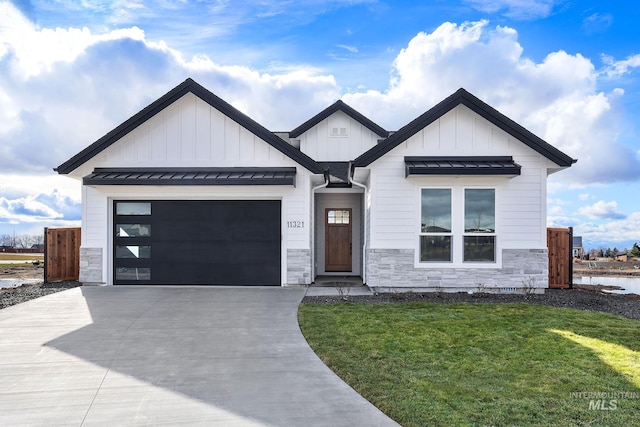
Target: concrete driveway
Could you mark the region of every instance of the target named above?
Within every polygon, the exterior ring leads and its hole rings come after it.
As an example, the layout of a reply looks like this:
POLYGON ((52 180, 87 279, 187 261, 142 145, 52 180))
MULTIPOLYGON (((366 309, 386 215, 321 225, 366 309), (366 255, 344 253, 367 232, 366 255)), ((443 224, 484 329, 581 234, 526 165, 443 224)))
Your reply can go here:
POLYGON ((376 426, 397 425, 338 378, 319 360, 304 340, 297 323, 297 307, 305 293, 301 288, 137 287, 86 287, 67 290, 0 311, 0 425, 175 425, 274 426, 376 426))

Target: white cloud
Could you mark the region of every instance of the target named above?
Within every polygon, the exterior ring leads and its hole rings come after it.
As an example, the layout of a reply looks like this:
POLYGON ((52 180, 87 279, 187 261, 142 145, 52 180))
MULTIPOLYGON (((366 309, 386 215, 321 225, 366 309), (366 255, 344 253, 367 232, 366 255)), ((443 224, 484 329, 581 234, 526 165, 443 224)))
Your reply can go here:
POLYGON ((596 33, 600 33, 606 31, 613 23, 614 19, 612 15, 608 13, 593 13, 585 18, 583 21, 583 28, 590 34, 596 33))
POLYGON ((351 53, 357 53, 359 52, 358 48, 354 46, 345 45, 339 44, 341 45, 335 45, 338 47, 346 50, 351 53))
POLYGON ((80 219, 80 204, 55 192, 48 194, 39 193, 35 195, 29 195, 12 199, 0 195, 0 224, 41 223, 52 223, 59 224, 78 223, 80 219))
POLYGON ((289 67, 284 71, 270 74, 257 72, 245 66, 220 66, 203 54, 186 61, 179 52, 160 41, 148 41, 143 31, 136 27, 120 29, 96 34, 87 29, 40 29, 25 19, 16 8, 6 3, 0 3, 2 10, 10 19, 0 22, 0 46, 4 47, 0 64, 13 72, 0 74, 0 171, 5 174, 15 172, 44 174, 64 161, 151 102, 190 75, 229 102, 271 129, 291 129, 339 98, 340 91, 333 77, 319 74, 309 67, 289 67))
POLYGON ((568 216, 563 212, 559 214, 554 214, 548 215, 547 220, 547 227, 554 228, 561 228, 572 227, 576 225, 577 221, 575 217, 571 216, 568 216))
POLYGON ((555 217, 557 216, 566 215, 566 213, 563 207, 558 205, 553 205, 548 207, 548 214, 555 217))
MULTIPOLYGON (((43 171, 62 162, 189 75, 267 127, 276 130, 290 130, 340 97, 340 89, 334 78, 304 65, 275 68, 269 73, 261 73, 244 66, 222 66, 203 54, 187 59, 161 41, 149 41, 142 30, 136 27, 96 34, 86 29, 38 29, 11 6, 1 4, 14 22, 0 33, 7 52, 0 60, 19 72, 0 76, 0 156, 0 166, 9 170, 43 171), (47 38, 48 53, 44 53, 38 43, 47 38), (9 29, 17 29, 20 37, 14 35, 9 29)), ((561 180, 572 184, 636 180, 640 162, 631 149, 618 143, 617 121, 620 113, 613 101, 624 95, 617 91, 606 93, 596 91, 598 73, 589 59, 561 51, 551 53, 539 64, 524 57, 515 29, 498 26, 490 29, 487 20, 460 24, 444 23, 432 32, 417 34, 396 57, 389 87, 385 92, 372 91, 344 94, 344 100, 388 129, 397 129, 462 86, 570 155, 579 158, 579 163, 562 174, 561 180)))
POLYGON ((483 12, 490 13, 502 12, 504 15, 514 19, 529 20, 548 17, 551 14, 555 5, 562 2, 559 0, 465 0, 465 2, 474 8, 483 12))
POLYGON ((606 202, 601 200, 592 205, 579 208, 578 211, 579 214, 585 216, 590 219, 606 219, 617 220, 626 219, 627 215, 619 211, 618 208, 617 202, 615 201, 606 202))
POLYGON ((631 246, 633 242, 640 242, 640 212, 635 212, 625 219, 612 221, 604 223, 596 223, 592 222, 582 223, 575 227, 573 234, 583 236, 583 240, 591 242, 591 248, 598 247, 603 245, 608 246, 616 243, 631 246))
POLYGON ((0 175, 0 229, 7 224, 46 224, 50 226, 79 226, 81 207, 80 194, 80 183, 67 177, 57 176, 52 171, 50 176, 34 176, 0 175))
POLYGON ((597 90, 599 74, 590 60, 579 54, 573 55, 560 51, 550 53, 540 64, 522 56, 523 49, 517 40, 517 33, 514 29, 498 26, 490 29, 487 20, 462 24, 444 23, 431 33, 419 33, 397 56, 389 89, 383 92, 371 91, 344 95, 345 101, 390 129, 394 129, 421 113, 459 88, 463 87, 556 147, 580 161, 569 170, 550 180, 562 180, 562 187, 622 181, 637 181, 640 161, 631 148, 618 142, 620 121, 624 114, 618 101, 623 95, 623 91, 615 89, 608 93, 597 90))
POLYGON ((629 57, 623 60, 616 61, 613 57, 609 56, 603 56, 603 62, 607 65, 602 73, 608 77, 619 77, 630 73, 634 69, 640 66, 640 54, 629 56, 629 57))
POLYGON ((26 18, 11 3, 4 2, 0 4, 0 16, 5 17, 0 25, 0 60, 3 56, 10 55, 15 59, 11 63, 11 70, 15 76, 21 76, 25 79, 46 71, 51 71, 51 67, 58 62, 72 62, 90 46, 99 42, 127 38, 134 40, 144 40, 144 32, 136 27, 115 30, 99 35, 93 35, 88 28, 57 28, 53 29, 47 28, 40 29, 26 18))
POLYGON ((555 198, 547 198, 547 207, 548 219, 549 226, 555 226, 550 224, 553 222, 554 223, 559 221, 567 215, 565 207, 569 206, 573 203, 567 199, 555 198))

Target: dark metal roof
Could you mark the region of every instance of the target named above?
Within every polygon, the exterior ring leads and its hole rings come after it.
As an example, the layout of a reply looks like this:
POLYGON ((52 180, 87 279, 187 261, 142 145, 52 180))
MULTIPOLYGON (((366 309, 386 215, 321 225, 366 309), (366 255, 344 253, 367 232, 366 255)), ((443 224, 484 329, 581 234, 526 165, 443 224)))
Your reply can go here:
POLYGON ((526 129, 465 90, 461 88, 429 110, 391 135, 386 139, 356 158, 354 162, 354 167, 365 167, 381 157, 460 104, 464 105, 470 109, 561 167, 569 167, 577 161, 546 142, 526 129))
POLYGON ((341 110, 343 112, 379 136, 384 137, 388 136, 390 133, 357 111, 340 100, 339 100, 325 109, 290 132, 289 133, 290 138, 296 138, 334 113, 341 110))
POLYGON ((521 166, 514 162, 512 157, 508 156, 502 156, 500 157, 405 157, 405 176, 416 175, 520 175, 521 166))
POLYGON ((349 181, 350 167, 350 162, 319 162, 320 166, 327 172, 329 182, 328 187, 352 187, 349 181))
POLYGON ((230 118, 314 174, 323 174, 322 170, 314 160, 268 130, 190 78, 182 83, 121 124, 86 148, 53 170, 61 174, 68 174, 119 140, 186 94, 190 92, 230 118))
POLYGON ((97 168, 90 174, 83 178, 83 185, 158 185, 167 186, 186 185, 190 186, 195 185, 295 185, 296 177, 296 167, 274 168, 246 168, 232 167, 230 168, 97 168))

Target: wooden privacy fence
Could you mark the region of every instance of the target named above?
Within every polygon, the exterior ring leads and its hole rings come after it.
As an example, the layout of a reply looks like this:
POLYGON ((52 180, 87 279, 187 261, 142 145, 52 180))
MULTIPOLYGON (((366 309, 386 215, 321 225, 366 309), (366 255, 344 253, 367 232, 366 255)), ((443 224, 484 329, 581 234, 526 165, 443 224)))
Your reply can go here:
POLYGON ((79 280, 79 253, 81 232, 81 228, 45 228, 44 250, 45 266, 45 282, 56 282, 70 280, 79 280))
POLYGON ((573 229, 571 228, 547 228, 547 235, 548 259, 549 268, 548 277, 549 288, 572 288, 573 265, 572 254, 573 229))

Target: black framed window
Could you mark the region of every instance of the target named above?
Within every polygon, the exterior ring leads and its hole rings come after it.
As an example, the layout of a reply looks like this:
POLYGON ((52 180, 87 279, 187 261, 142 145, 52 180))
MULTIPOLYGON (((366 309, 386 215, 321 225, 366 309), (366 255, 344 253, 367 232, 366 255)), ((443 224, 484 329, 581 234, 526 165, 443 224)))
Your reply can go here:
POLYGON ((496 255, 495 196, 495 189, 468 189, 464 189, 464 215, 463 258, 464 262, 495 262, 496 255))
POLYGON ((451 189, 438 189, 430 188, 421 190, 421 219, 420 242, 420 262, 452 262, 452 194, 451 189))
POLYGON ((497 250, 496 219, 496 188, 475 188, 453 187, 451 188, 422 188, 420 192, 421 211, 419 239, 419 262, 424 263, 435 262, 444 263, 495 263, 497 250))

